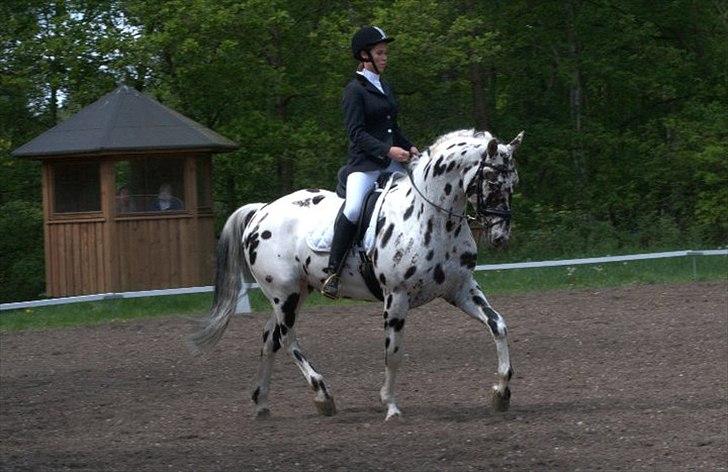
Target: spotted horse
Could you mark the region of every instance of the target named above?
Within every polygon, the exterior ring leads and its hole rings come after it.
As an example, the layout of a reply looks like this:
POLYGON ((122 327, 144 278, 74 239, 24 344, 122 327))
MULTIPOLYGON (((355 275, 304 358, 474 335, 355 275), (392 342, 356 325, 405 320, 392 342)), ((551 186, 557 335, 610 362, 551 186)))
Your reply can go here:
MULTIPOLYGON (((488 327, 495 341, 498 361, 497 382, 492 388, 492 404, 496 411, 507 411, 510 401, 509 382, 513 373, 509 356, 506 324, 502 316, 492 307, 473 276, 478 251, 465 214, 469 202, 476 210, 477 218, 487 229, 489 243, 496 246, 505 245, 510 235, 510 212, 511 196, 518 179, 514 155, 523 138, 523 132, 508 144, 501 143, 488 132, 461 130, 444 135, 409 165, 407 175, 394 175, 381 198, 382 202, 371 221, 376 227, 374 242, 368 253, 382 291, 385 338, 385 374, 379 397, 387 407, 386 420, 401 414, 395 399, 395 379, 403 357, 403 336, 408 310, 440 297, 488 327)), ((329 254, 311 250, 305 236, 322 224, 332 225, 343 200, 332 192, 316 189, 296 191, 269 204, 248 204, 235 211, 226 222, 217 246, 217 265, 213 305, 200 330, 191 336, 191 348, 198 353, 212 347, 220 339, 235 309, 239 293, 255 280, 274 308, 265 327, 257 379, 251 396, 258 417, 270 415, 269 389, 274 355, 284 348, 303 374, 314 394, 314 401, 320 413, 328 416, 337 413, 331 387, 305 354, 296 337, 297 315, 306 295, 322 287, 329 254)), ((356 254, 350 253, 342 277, 341 295, 349 298, 375 300, 356 267, 360 262, 356 254)))

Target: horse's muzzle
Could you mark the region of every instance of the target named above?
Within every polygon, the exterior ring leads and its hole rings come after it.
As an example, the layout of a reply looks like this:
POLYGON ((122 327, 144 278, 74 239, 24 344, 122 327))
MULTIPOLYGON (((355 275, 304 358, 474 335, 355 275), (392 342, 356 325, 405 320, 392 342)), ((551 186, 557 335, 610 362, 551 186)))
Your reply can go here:
POLYGON ((489 239, 490 245, 494 248, 500 250, 505 250, 508 246, 509 240, 509 236, 505 234, 500 234, 498 235, 491 235, 489 239))

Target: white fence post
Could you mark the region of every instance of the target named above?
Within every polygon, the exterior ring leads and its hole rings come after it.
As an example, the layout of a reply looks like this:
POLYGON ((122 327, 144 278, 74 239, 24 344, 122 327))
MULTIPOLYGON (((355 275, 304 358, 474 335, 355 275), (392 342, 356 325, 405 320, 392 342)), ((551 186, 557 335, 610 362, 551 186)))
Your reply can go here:
POLYGON ((250 286, 252 284, 247 284, 241 281, 241 288, 240 293, 238 297, 235 314, 239 315, 244 314, 248 314, 252 312, 249 300, 248 293, 248 289, 251 287, 246 287, 246 285, 250 286))

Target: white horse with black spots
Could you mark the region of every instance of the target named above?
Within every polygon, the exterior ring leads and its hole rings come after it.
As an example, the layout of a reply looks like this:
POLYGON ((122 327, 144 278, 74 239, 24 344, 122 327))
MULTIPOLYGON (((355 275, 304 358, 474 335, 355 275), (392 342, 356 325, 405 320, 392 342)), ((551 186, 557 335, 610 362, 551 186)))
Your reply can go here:
MULTIPOLYGON (((502 316, 492 308, 473 276, 477 255, 477 248, 465 215, 468 199, 478 210, 479 219, 487 226, 490 244, 503 246, 510 236, 510 198, 518 179, 514 156, 523 136, 523 132, 508 144, 500 143, 487 132, 464 130, 442 136, 409 166, 409 175, 394 176, 387 185, 372 219, 376 227, 374 241, 368 252, 383 293, 383 313, 385 333, 385 375, 379 398, 387 407, 386 419, 401 414, 395 399, 395 380, 403 355, 403 337, 407 311, 440 297, 486 325, 495 341, 498 360, 497 382, 492 389, 493 407, 499 411, 508 410, 510 399, 509 382, 513 373, 509 356, 506 324, 502 316)), ((256 281, 273 306, 273 312, 265 327, 257 381, 252 394, 257 416, 270 415, 268 396, 274 355, 282 348, 287 351, 314 392, 314 401, 321 415, 333 415, 336 411, 332 389, 307 358, 297 341, 295 329, 299 309, 308 294, 321 287, 327 275, 328 253, 313 250, 306 238, 323 224, 332 225, 343 200, 332 192, 316 189, 296 191, 269 204, 249 204, 240 208, 229 217, 218 242, 217 267, 213 305, 202 329, 190 338, 196 353, 213 346, 222 335, 235 309, 242 283, 256 281)), ((341 280, 340 296, 356 299, 375 300, 357 269, 360 262, 350 252, 341 280)))

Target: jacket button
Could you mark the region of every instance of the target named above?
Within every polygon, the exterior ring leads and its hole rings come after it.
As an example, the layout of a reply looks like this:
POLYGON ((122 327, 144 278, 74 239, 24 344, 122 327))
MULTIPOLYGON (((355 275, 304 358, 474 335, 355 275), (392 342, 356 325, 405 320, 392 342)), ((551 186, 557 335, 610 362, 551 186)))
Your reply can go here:
POLYGON ((387 115, 387 119, 391 119, 391 115, 387 115))
POLYGON ((388 131, 387 129, 388 133, 392 133, 392 129, 388 129, 388 131))

